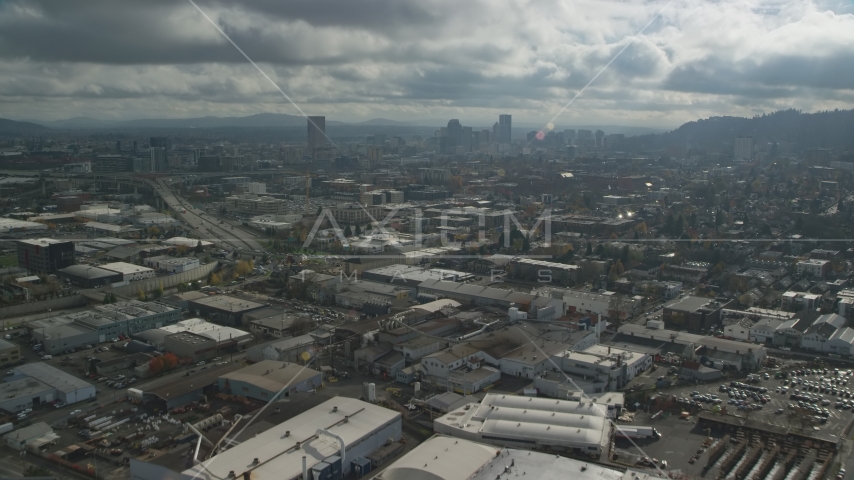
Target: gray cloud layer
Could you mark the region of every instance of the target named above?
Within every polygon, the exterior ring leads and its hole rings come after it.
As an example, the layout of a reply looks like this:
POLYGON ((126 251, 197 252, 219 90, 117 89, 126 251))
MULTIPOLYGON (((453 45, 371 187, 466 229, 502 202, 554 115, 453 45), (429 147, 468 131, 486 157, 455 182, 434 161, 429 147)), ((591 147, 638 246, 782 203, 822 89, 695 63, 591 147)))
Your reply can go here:
MULTIPOLYGON (((399 119, 458 117, 470 123, 490 124, 499 112, 512 112, 519 121, 545 122, 627 43, 629 47, 556 123, 599 122, 669 126, 707 115, 756 113, 791 107, 806 109, 851 108, 854 102, 854 13, 851 4, 823 4, 801 0, 755 0, 712 3, 700 0, 674 0, 641 37, 634 35, 666 5, 661 1, 604 1, 418 0, 264 0, 248 1, 198 0, 198 4, 307 111, 348 121, 381 116, 399 119)), ((148 0, 144 2, 53 0, 14 0, 0 4, 0 117, 52 119, 83 115, 105 118, 178 117, 205 115, 245 115, 263 112, 297 113, 187 1, 148 0)))

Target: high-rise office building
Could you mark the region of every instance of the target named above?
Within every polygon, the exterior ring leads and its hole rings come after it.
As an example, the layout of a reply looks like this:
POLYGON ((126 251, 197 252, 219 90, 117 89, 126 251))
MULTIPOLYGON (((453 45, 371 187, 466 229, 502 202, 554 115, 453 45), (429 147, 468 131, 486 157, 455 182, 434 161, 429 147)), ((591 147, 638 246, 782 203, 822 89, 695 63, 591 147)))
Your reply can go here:
POLYGON ((604 146, 604 141, 605 135, 604 131, 598 129, 595 133, 595 146, 598 148, 603 148, 604 146))
POLYGON ((496 142, 503 144, 511 144, 512 116, 508 114, 500 114, 498 123, 499 127, 499 132, 500 138, 496 138, 496 142))
POLYGON ((307 153, 313 158, 315 158, 317 149, 325 146, 325 116, 309 116, 307 119, 307 153))
POLYGON ((473 136, 472 127, 462 127, 461 131, 460 142, 459 146, 461 146, 464 152, 471 152, 473 149, 473 136))
POLYGON ((445 153, 453 153, 456 151, 456 147, 460 145, 462 128, 459 119, 450 119, 447 125, 447 133, 445 153))
POLYGON ((162 172, 167 170, 167 161, 166 148, 162 147, 150 147, 150 162, 149 166, 148 171, 157 172, 162 172))
POLYGON ((575 129, 568 129, 564 130, 564 136, 566 141, 570 144, 574 144, 574 143, 576 139, 576 133, 575 129))
POLYGON ((734 159, 739 160, 752 160, 754 145, 752 136, 742 137, 744 136, 740 136, 735 139, 734 152, 734 159))
POLYGON ((167 137, 150 137, 150 141, 149 146, 151 148, 160 147, 166 149, 167 151, 171 149, 171 140, 167 137))

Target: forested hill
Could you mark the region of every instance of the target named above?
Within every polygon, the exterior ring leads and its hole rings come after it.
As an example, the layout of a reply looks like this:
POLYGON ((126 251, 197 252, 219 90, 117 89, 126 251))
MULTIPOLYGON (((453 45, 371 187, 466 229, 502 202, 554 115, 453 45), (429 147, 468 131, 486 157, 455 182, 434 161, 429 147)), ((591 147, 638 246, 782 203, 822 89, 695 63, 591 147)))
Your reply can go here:
POLYGON ((634 137, 630 140, 639 148, 665 148, 675 146, 683 148, 719 149, 731 146, 736 136, 753 136, 756 146, 770 142, 789 143, 796 150, 815 148, 854 149, 854 110, 839 110, 810 113, 805 113, 795 110, 785 110, 750 118, 723 116, 699 120, 686 123, 675 130, 661 134, 634 137))

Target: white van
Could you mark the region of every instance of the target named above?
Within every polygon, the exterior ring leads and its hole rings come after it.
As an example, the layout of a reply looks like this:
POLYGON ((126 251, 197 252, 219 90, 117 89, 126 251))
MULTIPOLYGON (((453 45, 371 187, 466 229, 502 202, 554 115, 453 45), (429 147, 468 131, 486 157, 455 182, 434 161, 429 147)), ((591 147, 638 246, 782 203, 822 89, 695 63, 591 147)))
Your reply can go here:
POLYGON ((48 360, 52 359, 52 356, 50 355, 43 355, 41 358, 41 360, 48 360))

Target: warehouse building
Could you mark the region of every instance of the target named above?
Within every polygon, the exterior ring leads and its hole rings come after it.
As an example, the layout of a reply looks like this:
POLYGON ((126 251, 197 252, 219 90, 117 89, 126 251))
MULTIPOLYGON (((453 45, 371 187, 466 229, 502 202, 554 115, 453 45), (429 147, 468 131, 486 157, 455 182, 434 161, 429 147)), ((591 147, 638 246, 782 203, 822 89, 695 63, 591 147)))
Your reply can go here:
POLYGON ((286 362, 300 362, 304 361, 304 354, 308 354, 310 359, 314 357, 315 352, 316 340, 312 335, 307 334, 300 336, 274 340, 263 344, 253 346, 246 350, 246 359, 252 362, 260 362, 264 360, 274 360, 286 362))
POLYGON ((305 367, 297 363, 282 362, 273 360, 265 360, 221 376, 218 382, 219 390, 228 394, 239 395, 266 402, 271 400, 281 392, 280 398, 287 397, 298 392, 303 392, 322 387, 322 376, 321 372, 305 367))
POLYGON ((215 358, 218 354, 217 341, 213 339, 197 334, 186 331, 169 335, 164 338, 164 347, 166 352, 170 352, 181 358, 188 358, 195 362, 215 358))
POLYGON ((132 300, 130 301, 95 306, 92 310, 32 321, 27 324, 35 340, 44 345, 44 352, 54 354, 86 345, 105 342, 120 335, 130 335, 147 330, 173 324, 182 318, 182 310, 157 302, 143 302, 132 300))
MULTIPOLYGON (((247 348, 254 340, 252 336, 249 332, 226 326, 212 323, 200 318, 193 318, 178 322, 173 325, 165 326, 159 329, 170 334, 175 333, 187 332, 205 337, 216 342, 219 353, 237 351, 241 351, 247 348)), ((160 346, 155 346, 160 349, 160 346)), ((163 346, 165 349, 165 342, 163 346)))
POLYGON ((661 353, 670 352, 689 357, 693 361, 718 364, 737 370, 755 370, 762 364, 767 356, 767 349, 760 345, 721 338, 635 324, 624 324, 618 330, 617 334, 612 341, 616 345, 634 345, 652 348, 661 353))
POLYGON ((141 398, 143 403, 162 410, 169 410, 194 402, 204 400, 204 396, 218 393, 218 382, 219 376, 242 367, 236 363, 227 363, 223 365, 211 365, 208 369, 198 371, 192 374, 186 374, 144 390, 138 391, 137 396, 141 398))
POLYGON ((542 321, 553 320, 566 315, 566 303, 561 299, 553 298, 492 287, 488 287, 472 284, 465 284, 440 280, 426 280, 418 286, 418 299, 433 300, 444 298, 455 300, 462 304, 488 306, 503 308, 517 307, 528 312, 528 318, 542 321))
POLYGON ((241 325, 242 318, 243 314, 264 308, 266 305, 243 299, 227 295, 216 295, 189 301, 189 309, 192 315, 203 317, 208 319, 213 322, 233 326, 241 325))
POLYGON ((474 275, 470 273, 452 270, 435 268, 424 268, 413 265, 396 264, 362 271, 362 280, 372 281, 380 283, 384 283, 397 284, 410 287, 414 289, 422 282, 428 280, 443 280, 455 282, 460 282, 474 279, 474 275))
POLYGON ((14 367, 10 376, 6 377, 0 385, 0 408, 13 413, 57 400, 70 404, 85 400, 95 396, 96 390, 94 386, 70 374, 42 362, 37 362, 14 367))
POLYGON ((143 263, 147 266, 153 268, 161 272, 180 273, 200 267, 200 262, 198 258, 192 257, 174 257, 166 255, 144 258, 143 263))
POLYGON ((5 366, 16 363, 21 359, 20 346, 4 340, 0 339, 0 366, 5 366))
POLYGON ((155 277, 155 273, 153 269, 146 267, 123 262, 114 262, 102 265, 101 266, 102 269, 115 272, 121 275, 120 281, 136 281, 155 277))
POLYGON ((6 434, 3 437, 5 444, 10 448, 15 450, 22 451, 31 445, 43 445, 56 440, 60 437, 52 431, 51 426, 44 422, 40 422, 35 424, 24 427, 6 434))
POLYGON ((390 439, 395 444, 401 439, 401 416, 398 412, 353 398, 335 397, 271 428, 239 443, 213 457, 203 465, 197 465, 179 473, 154 463, 130 459, 131 477, 138 480, 160 480, 164 478, 179 480, 189 480, 193 478, 241 478, 248 477, 261 479, 272 478, 293 479, 302 477, 304 457, 307 470, 321 471, 338 465, 338 475, 350 475, 354 459, 366 457, 382 449, 390 439), (333 458, 342 454, 344 458, 333 458))
POLYGON ((491 445, 440 435, 435 435, 411 450, 405 455, 387 467, 374 478, 378 480, 407 480, 427 478, 446 480, 493 480, 503 478, 521 478, 548 479, 571 478, 575 480, 597 480, 646 479, 648 475, 625 474, 619 470, 574 459, 541 452, 534 452, 510 448, 498 448, 491 445))
POLYGON ((73 242, 44 238, 37 239, 26 239, 17 241, 17 249, 18 265, 31 273, 54 273, 58 270, 74 265, 74 256, 75 248, 73 242))
POLYGON ((56 392, 54 388, 49 385, 29 377, 16 375, 5 377, 3 383, 0 383, 0 409, 12 413, 16 413, 28 408, 45 404, 56 400, 56 392))
POLYGON ((434 420, 434 429, 436 433, 487 444, 527 449, 547 449, 591 456, 597 458, 607 450, 611 435, 611 428, 606 407, 595 403, 497 394, 487 394, 480 404, 469 404, 434 420))
POLYGON ((92 288, 107 285, 121 281, 122 277, 120 273, 92 266, 84 265, 74 265, 57 270, 57 276, 70 283, 85 288, 92 288))

